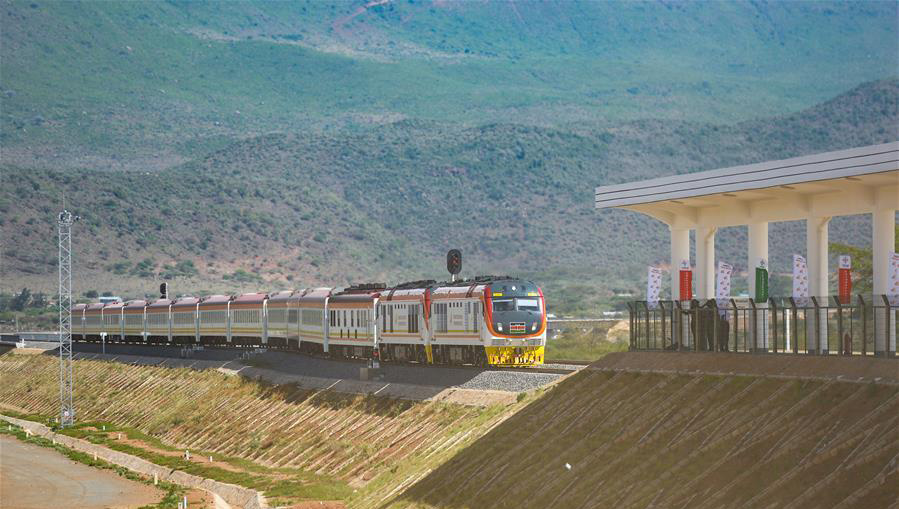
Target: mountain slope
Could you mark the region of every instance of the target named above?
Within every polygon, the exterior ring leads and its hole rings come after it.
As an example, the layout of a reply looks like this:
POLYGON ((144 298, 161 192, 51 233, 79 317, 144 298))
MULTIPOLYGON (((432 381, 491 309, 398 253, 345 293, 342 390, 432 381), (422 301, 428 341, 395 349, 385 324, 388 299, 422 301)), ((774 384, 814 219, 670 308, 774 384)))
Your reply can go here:
MULTIPOLYGON (((120 290, 132 296, 153 290, 154 275, 176 277, 176 292, 230 291, 349 283, 375 279, 393 281, 440 276, 443 253, 452 246, 463 249, 465 274, 508 272, 530 275, 548 287, 550 299, 559 302, 572 293, 593 298, 616 286, 632 287, 642 279, 645 265, 667 261, 667 232, 662 224, 631 212, 593 210, 593 186, 896 140, 898 79, 866 84, 823 104, 796 114, 726 126, 692 122, 637 121, 603 129, 563 129, 502 124, 475 127, 411 120, 338 133, 308 132, 274 133, 241 141, 175 168, 154 172, 56 171, 6 167, 0 201, 4 242, 2 277, 8 286, 52 290, 55 256, 52 219, 62 196, 84 219, 75 228, 76 289, 120 290)), ((773 225, 771 261, 775 271, 786 269, 790 253, 804 251, 803 224, 796 222, 773 225)), ((863 245, 871 240, 867 217, 835 218, 830 238, 863 245)), ((741 268, 745 263, 745 228, 727 228, 719 237, 719 256, 741 268)))
POLYGON ((5 162, 27 167, 153 170, 180 164, 239 140, 273 131, 328 130, 413 119, 479 125, 486 123, 515 123, 557 128, 571 125, 613 125, 642 118, 729 123, 801 110, 861 83, 894 75, 897 56, 897 4, 890 2, 852 3, 781 3, 443 2, 439 1, 329 2, 84 2, 3 0, 0 4, 0 90, 3 102, 0 130, 5 162))

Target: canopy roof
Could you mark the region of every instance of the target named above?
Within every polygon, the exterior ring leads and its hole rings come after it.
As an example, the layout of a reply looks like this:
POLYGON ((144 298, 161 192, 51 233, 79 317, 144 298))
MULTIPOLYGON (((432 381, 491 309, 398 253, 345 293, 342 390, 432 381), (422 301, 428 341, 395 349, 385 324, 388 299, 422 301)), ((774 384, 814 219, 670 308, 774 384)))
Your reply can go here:
POLYGON ((659 178, 638 182, 596 187, 595 208, 626 208, 652 216, 674 227, 690 228, 741 225, 751 221, 779 221, 803 219, 812 216, 830 216, 868 213, 877 208, 899 208, 899 141, 889 143, 816 154, 788 159, 659 178))

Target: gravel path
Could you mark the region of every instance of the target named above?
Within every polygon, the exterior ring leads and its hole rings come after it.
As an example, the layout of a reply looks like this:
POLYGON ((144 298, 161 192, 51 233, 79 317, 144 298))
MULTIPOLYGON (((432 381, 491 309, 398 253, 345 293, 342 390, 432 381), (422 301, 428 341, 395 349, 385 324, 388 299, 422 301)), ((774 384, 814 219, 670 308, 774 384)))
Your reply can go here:
MULTIPOLYGON (((533 373, 464 367, 420 366, 415 365, 383 364, 383 382, 441 387, 456 387, 468 389, 519 392, 531 390, 553 382, 563 376, 558 374, 533 373)), ((360 361, 343 361, 312 357, 294 352, 269 351, 253 355, 245 364, 289 374, 334 379, 359 380, 359 368, 367 365, 360 361)), ((181 347, 130 345, 106 345, 106 354, 131 355, 180 358, 181 347)), ((207 348, 193 353, 191 359, 199 360, 232 361, 240 357, 242 351, 220 348, 207 348)), ((76 343, 74 347, 75 352, 96 353, 100 352, 100 345, 76 343)), ((566 364, 562 369, 570 369, 566 364)))
POLYGON ((6 436, 0 436, 0 489, 3 493, 1 506, 22 509, 58 507, 74 507, 91 509, 140 507, 158 502, 165 493, 150 486, 126 479, 108 470, 102 470, 72 461, 57 452, 47 448, 25 443, 6 436))

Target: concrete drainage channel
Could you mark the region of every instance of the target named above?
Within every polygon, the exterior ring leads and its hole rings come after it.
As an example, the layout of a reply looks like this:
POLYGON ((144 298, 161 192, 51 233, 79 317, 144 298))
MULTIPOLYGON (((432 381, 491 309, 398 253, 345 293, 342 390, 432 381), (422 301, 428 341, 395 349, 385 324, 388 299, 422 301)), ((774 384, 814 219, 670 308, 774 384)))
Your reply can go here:
POLYGON ((108 462, 128 469, 151 478, 155 476, 159 479, 193 489, 205 490, 214 496, 217 509, 237 508, 252 509, 265 509, 269 507, 263 495, 258 491, 235 485, 204 478, 176 470, 171 470, 138 457, 103 447, 84 440, 58 434, 40 423, 0 415, 0 419, 17 426, 33 434, 53 440, 72 449, 93 455, 108 462))

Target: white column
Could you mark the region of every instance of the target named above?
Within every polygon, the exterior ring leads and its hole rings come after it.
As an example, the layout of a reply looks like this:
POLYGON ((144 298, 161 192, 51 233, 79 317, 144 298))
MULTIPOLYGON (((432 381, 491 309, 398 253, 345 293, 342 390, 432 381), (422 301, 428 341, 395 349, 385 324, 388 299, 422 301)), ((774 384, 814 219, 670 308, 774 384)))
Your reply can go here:
MULTIPOLYGON (((827 306, 829 293, 828 282, 828 228, 830 217, 809 217, 807 221, 807 259, 809 278, 809 295, 816 297, 821 306, 827 306)), ((814 309, 810 307, 806 318, 807 328, 807 342, 809 353, 827 353, 827 318, 826 313, 822 308, 818 323, 814 319, 814 309)))
MULTIPOLYGON (((769 245, 768 238, 769 230, 767 222, 757 222, 748 224, 748 252, 747 267, 750 298, 754 298, 756 289, 755 274, 755 269, 759 266, 760 260, 768 261, 768 249, 769 245)), ((767 302, 756 302, 757 316, 754 326, 758 328, 756 348, 767 350, 769 346, 768 317, 767 312, 768 306, 767 302)))
POLYGON ((669 227, 671 236, 670 255, 671 279, 671 300, 678 300, 680 293, 680 282, 679 275, 681 262, 685 260, 689 263, 690 259, 690 255, 689 250, 690 246, 689 235, 690 229, 678 229, 669 227))
MULTIPOLYGON (((680 281, 679 274, 682 261, 686 260, 689 265, 690 257, 690 229, 674 228, 669 226, 671 237, 670 251, 671 283, 671 295, 672 301, 680 299, 680 281)), ((684 315, 671 315, 677 320, 671 325, 675 328, 677 323, 681 324, 671 341, 682 347, 689 348, 690 344, 689 319, 684 319, 684 315), (681 321, 677 321, 678 317, 681 321)), ((688 307, 689 303, 684 305, 688 307)))
POLYGON ((696 231, 696 247, 697 261, 696 265, 697 293, 697 299, 709 299, 714 297, 715 293, 715 235, 718 228, 698 228, 696 231))
POLYGON ((872 241, 873 259, 873 290, 875 302, 875 341, 874 349, 876 355, 884 355, 887 351, 896 353, 896 313, 892 312, 889 334, 887 334, 886 321, 887 316, 884 309, 876 306, 883 306, 881 295, 887 294, 888 274, 891 253, 895 248, 895 209, 887 208, 877 208, 873 213, 873 237, 872 241), (886 338, 889 337, 889 345, 887 349, 886 338))

